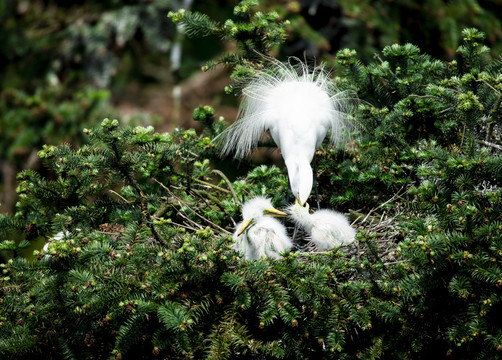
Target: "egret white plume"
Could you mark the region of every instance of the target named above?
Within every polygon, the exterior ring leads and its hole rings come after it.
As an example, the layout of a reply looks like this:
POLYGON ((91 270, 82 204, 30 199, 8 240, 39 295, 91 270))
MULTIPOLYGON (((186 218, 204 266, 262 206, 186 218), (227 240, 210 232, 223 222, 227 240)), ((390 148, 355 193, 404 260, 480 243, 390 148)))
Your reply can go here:
POLYGON ((280 258, 280 253, 285 250, 291 248, 293 244, 287 234, 286 227, 273 217, 284 217, 288 215, 274 208, 269 198, 261 197, 257 197, 246 202, 242 207, 242 213, 243 221, 237 224, 233 237, 235 240, 234 249, 244 254, 247 259, 260 259, 263 255, 274 258, 280 258))
POLYGON ((305 230, 319 251, 324 251, 332 248, 351 244, 355 239, 355 231, 350 225, 345 215, 336 211, 325 209, 318 210, 310 214, 308 205, 302 206, 296 202, 296 203, 288 207, 287 211, 296 224, 305 230))
POLYGON ((280 149, 286 165, 292 192, 302 205, 307 201, 313 186, 313 172, 310 164, 317 149, 331 129, 330 144, 337 145, 347 140, 347 135, 350 125, 347 119, 347 105, 354 96, 352 92, 340 92, 332 82, 323 67, 316 67, 312 70, 304 63, 297 59, 297 64, 273 62, 270 72, 260 71, 243 90, 244 97, 240 107, 238 120, 215 139, 221 147, 223 157, 235 151, 235 157, 240 158, 248 154, 258 143, 264 132, 269 131, 274 141, 280 149))

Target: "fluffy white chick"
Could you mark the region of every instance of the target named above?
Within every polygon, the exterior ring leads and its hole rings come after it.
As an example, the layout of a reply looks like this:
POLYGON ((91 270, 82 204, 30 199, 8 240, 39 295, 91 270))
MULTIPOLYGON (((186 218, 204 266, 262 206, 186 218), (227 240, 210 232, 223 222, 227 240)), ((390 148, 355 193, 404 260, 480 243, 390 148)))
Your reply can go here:
POLYGON ((354 241, 356 232, 350 225, 345 215, 341 213, 331 210, 323 209, 310 213, 308 204, 302 206, 297 202, 288 207, 287 211, 296 224, 305 230, 319 251, 325 251, 333 248, 350 244, 354 241))
POLYGON ((247 259, 260 259, 263 255, 273 258, 281 258, 280 253, 285 250, 291 248, 293 244, 287 234, 286 227, 273 217, 285 217, 287 214, 274 208, 270 199, 263 197, 256 197, 243 204, 242 209, 242 215, 243 221, 237 224, 233 237, 235 240, 234 249, 244 254, 247 259))

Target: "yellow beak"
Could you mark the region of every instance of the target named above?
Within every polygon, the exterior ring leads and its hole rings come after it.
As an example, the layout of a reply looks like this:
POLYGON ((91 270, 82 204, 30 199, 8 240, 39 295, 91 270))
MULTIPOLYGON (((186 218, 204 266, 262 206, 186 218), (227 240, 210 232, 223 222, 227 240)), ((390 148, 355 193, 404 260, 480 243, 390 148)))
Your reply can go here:
POLYGON ((265 215, 269 215, 275 217, 287 217, 288 215, 284 212, 281 211, 274 208, 269 208, 271 209, 265 209, 264 212, 265 215))
POLYGON ((254 222, 254 218, 252 218, 248 220, 244 222, 243 222, 240 228, 237 233, 238 237, 239 236, 249 228, 254 222))
POLYGON ((308 203, 302 204, 297 200, 299 199, 295 199, 295 205, 297 205, 301 207, 306 207, 308 210, 309 206, 308 203))

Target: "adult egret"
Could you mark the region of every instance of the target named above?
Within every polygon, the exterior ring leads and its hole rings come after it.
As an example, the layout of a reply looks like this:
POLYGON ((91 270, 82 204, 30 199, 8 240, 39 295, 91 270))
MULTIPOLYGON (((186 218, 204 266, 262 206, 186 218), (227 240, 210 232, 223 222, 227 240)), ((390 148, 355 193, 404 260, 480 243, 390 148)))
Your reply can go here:
POLYGON ((301 227, 311 236, 311 240, 316 246, 319 251, 324 251, 339 246, 347 245, 353 242, 355 238, 355 231, 350 225, 345 215, 335 211, 326 209, 318 210, 311 214, 308 205, 302 206, 297 202, 289 206, 287 211, 296 224, 301 227))
POLYGON ((287 214, 274 208, 269 198, 261 197, 256 197, 243 204, 242 209, 242 213, 243 221, 237 224, 233 237, 236 241, 234 245, 234 249, 244 254, 247 259, 259 259, 264 255, 274 258, 280 258, 280 253, 285 250, 291 248, 293 244, 287 234, 286 229, 275 217, 285 217, 287 214))
POLYGON ((323 66, 311 69, 297 58, 297 65, 274 61, 269 72, 262 71, 257 73, 243 90, 244 98, 240 107, 238 119, 214 140, 221 146, 221 153, 224 157, 235 150, 235 157, 240 158, 248 154, 258 143, 263 133, 269 129, 272 138, 280 149, 287 168, 291 190, 294 196, 302 205, 306 203, 313 187, 313 173, 311 163, 316 150, 331 129, 330 143, 336 145, 347 139, 347 130, 349 126, 346 115, 348 100, 355 97, 346 91, 340 92, 330 80, 323 66))

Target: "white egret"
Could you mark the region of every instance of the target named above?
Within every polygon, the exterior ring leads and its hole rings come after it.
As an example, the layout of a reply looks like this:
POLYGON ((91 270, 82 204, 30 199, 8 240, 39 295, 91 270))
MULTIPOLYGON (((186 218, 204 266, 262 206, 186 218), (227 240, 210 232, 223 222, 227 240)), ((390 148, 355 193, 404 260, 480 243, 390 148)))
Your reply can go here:
POLYGON ((259 259, 264 255, 274 258, 280 258, 280 253, 285 250, 291 248, 293 244, 287 234, 286 227, 273 217, 285 217, 287 214, 274 208, 269 198, 261 197, 257 197, 246 202, 242 207, 242 213, 243 221, 237 224, 233 237, 235 240, 234 249, 244 254, 247 259, 259 259))
POLYGON ((348 100, 355 96, 347 91, 340 92, 332 82, 322 66, 311 69, 297 58, 298 66, 287 63, 273 62, 271 72, 260 71, 243 90, 244 97, 239 112, 238 120, 215 139, 216 143, 220 145, 223 157, 235 150, 235 157, 240 158, 246 155, 257 145, 263 133, 269 130, 272 138, 280 149, 287 168, 291 189, 296 199, 303 205, 310 195, 313 184, 313 173, 311 163, 316 150, 321 144, 330 129, 331 130, 330 143, 336 145, 347 139, 347 130, 349 126, 346 114, 348 100))
POLYGON ((355 239, 355 231, 350 225, 345 215, 336 211, 325 209, 318 210, 311 214, 308 205, 302 206, 297 202, 288 207, 287 211, 296 224, 301 227, 311 236, 311 240, 315 245, 319 251, 324 251, 336 247, 351 244, 355 239))

